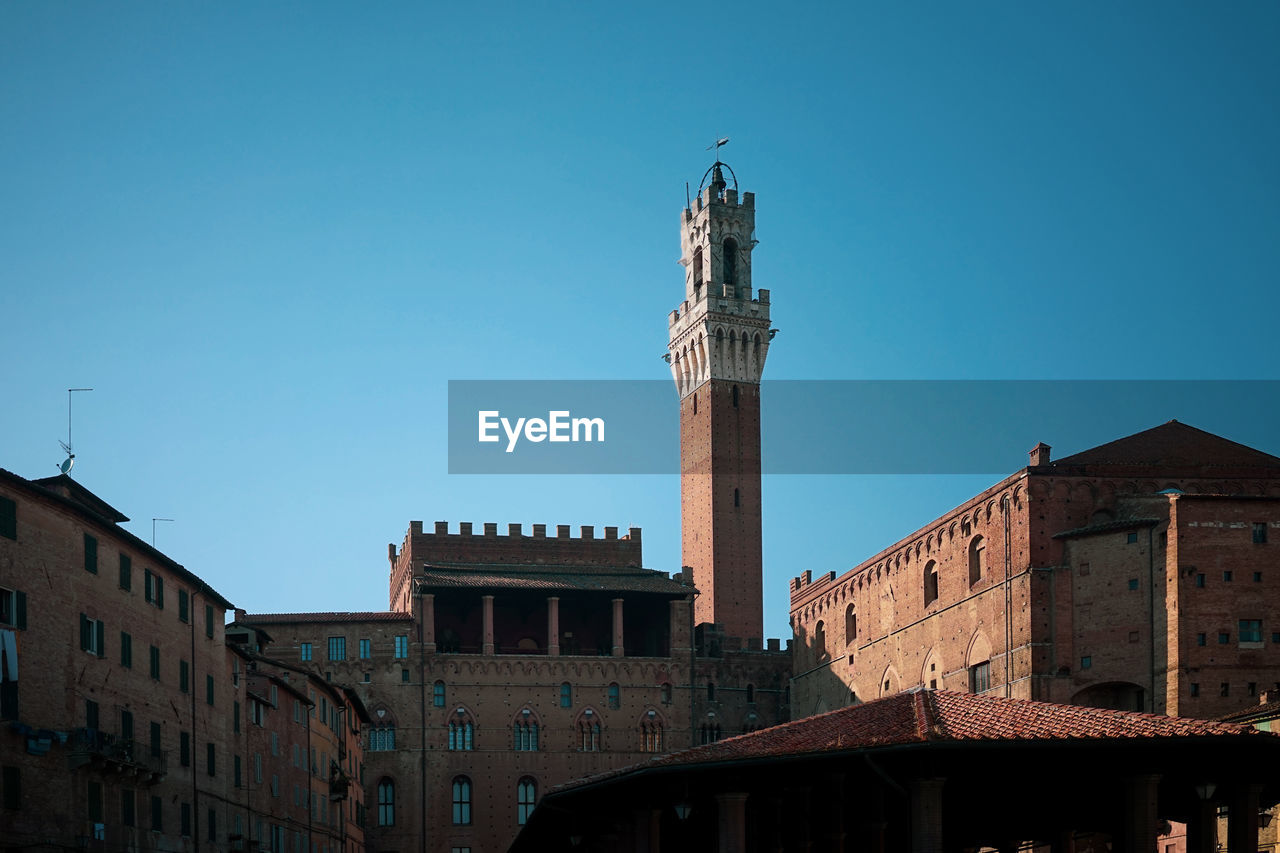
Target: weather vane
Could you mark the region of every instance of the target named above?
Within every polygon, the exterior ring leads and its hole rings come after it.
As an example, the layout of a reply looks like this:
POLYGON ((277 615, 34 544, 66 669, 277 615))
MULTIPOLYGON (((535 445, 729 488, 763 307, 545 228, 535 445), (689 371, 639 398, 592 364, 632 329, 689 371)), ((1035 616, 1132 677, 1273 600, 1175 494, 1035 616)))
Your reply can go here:
POLYGON ((707 147, 706 150, 715 150, 717 159, 718 161, 718 153, 719 149, 730 141, 730 137, 724 137, 716 140, 712 145, 707 147))

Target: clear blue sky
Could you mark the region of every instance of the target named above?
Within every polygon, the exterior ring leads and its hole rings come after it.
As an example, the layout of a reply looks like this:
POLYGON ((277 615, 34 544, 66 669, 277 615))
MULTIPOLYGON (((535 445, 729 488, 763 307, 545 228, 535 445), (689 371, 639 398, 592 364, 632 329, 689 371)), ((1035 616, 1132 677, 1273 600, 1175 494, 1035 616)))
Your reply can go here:
MULTIPOLYGON (((755 285, 772 289, 778 335, 765 375, 775 378, 1275 378, 1280 219, 1280 6, 1274 3, 1026 4, 725 4, 123 3, 5 2, 0 12, 0 465, 30 478, 53 474, 66 436, 66 388, 95 387, 75 400, 76 478, 134 519, 129 528, 147 540, 160 515, 159 546, 249 611, 385 608, 388 542, 400 543, 410 519, 643 526, 651 568, 680 568, 676 477, 448 477, 445 453, 445 381, 464 378, 663 378, 667 314, 683 296, 677 225, 687 180, 697 186, 716 136, 733 138, 722 154, 759 201, 755 285)), ((1065 454, 1083 447, 1070 435, 1027 435, 991 477, 771 477, 765 482, 766 632, 786 635, 787 579, 802 571, 843 570, 1021 465, 1039 439, 1065 454)), ((947 439, 962 445, 983 423, 953 423, 947 439)), ((1231 423, 1196 424, 1248 441, 1231 423)), ((1155 424, 1116 424, 1115 436, 1155 424)))

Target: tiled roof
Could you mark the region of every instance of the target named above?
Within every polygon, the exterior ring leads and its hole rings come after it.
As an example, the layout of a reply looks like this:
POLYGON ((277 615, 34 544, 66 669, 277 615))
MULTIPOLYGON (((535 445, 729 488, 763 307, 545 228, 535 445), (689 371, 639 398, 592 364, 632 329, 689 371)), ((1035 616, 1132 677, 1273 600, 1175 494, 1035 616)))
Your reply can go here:
POLYGON ((1085 465, 1133 465, 1170 467, 1184 465, 1219 467, 1249 467, 1280 468, 1280 458, 1173 420, 1164 424, 1051 462, 1049 467, 1085 465))
POLYGON ((238 616, 236 621, 247 624, 315 623, 365 622, 378 621, 389 622, 412 621, 412 616, 408 613, 389 611, 375 611, 371 612, 330 612, 242 614, 238 616))
POLYGON ((927 743, 1058 741, 1110 739, 1153 739, 1173 737, 1274 737, 1249 726, 1132 712, 933 690, 921 690, 895 695, 675 753, 561 786, 563 790, 644 769, 789 757, 927 743))
POLYGON ((471 564, 430 562, 414 575, 427 588, 497 588, 548 591, 611 591, 648 592, 684 596, 690 592, 690 588, 660 571, 630 567, 496 564, 489 563, 471 564))

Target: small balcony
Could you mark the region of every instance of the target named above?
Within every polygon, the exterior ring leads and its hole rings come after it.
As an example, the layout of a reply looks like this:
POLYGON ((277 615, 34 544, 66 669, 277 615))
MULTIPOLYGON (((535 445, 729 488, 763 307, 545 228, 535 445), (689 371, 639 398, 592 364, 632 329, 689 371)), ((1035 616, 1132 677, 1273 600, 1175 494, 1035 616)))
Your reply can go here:
POLYGON ((135 740, 123 739, 96 729, 81 728, 73 730, 67 744, 69 769, 86 767, 106 773, 130 777, 139 785, 152 785, 163 779, 168 769, 165 750, 151 751, 135 740))

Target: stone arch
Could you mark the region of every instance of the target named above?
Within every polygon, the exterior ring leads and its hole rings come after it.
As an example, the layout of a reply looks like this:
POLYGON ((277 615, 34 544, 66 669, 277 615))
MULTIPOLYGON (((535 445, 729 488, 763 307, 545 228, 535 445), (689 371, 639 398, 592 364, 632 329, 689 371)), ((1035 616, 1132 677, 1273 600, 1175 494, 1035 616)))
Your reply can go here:
POLYGON ((925 657, 920 674, 920 683, 928 689, 937 689, 943 687, 943 673, 945 672, 940 655, 936 648, 931 648, 925 657))
POLYGON ((900 692, 901 688, 901 680, 892 664, 890 664, 884 670, 881 677, 878 693, 880 697, 891 695, 900 692))
POLYGON ((978 630, 971 636, 966 652, 966 667, 971 667, 979 663, 986 662, 990 660, 993 647, 983 631, 978 630))
POLYGON ((922 584, 924 604, 926 608, 938 600, 939 594, 939 580, 938 565, 935 560, 930 559, 925 563, 922 573, 922 584))

